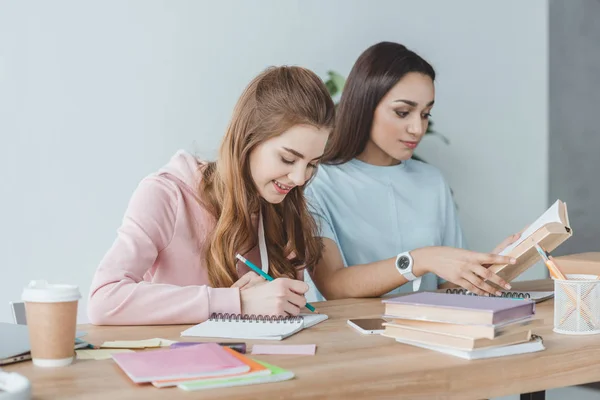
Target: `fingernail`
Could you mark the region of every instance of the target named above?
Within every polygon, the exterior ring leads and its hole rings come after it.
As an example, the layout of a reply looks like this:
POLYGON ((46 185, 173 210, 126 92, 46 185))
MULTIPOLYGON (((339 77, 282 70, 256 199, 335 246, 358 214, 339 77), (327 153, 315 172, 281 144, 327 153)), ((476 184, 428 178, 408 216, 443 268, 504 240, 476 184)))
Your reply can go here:
POLYGON ((501 291, 497 291, 496 294, 496 296, 501 296, 502 294, 502 292, 501 291))
POLYGON ((514 264, 515 264, 517 260, 515 258, 511 258, 511 263, 514 264))
POLYGON ((509 284, 505 284, 504 287, 508 290, 512 289, 511 288, 511 285, 509 284))

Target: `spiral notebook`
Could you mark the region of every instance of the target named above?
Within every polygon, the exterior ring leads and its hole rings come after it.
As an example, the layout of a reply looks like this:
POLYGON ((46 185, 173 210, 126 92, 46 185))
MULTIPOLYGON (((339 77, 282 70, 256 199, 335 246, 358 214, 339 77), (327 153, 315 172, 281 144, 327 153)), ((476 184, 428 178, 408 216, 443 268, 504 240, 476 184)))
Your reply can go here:
MULTIPOLYGON (((554 291, 502 291, 502 294, 499 296, 492 295, 489 297, 502 297, 518 299, 530 299, 538 303, 550 299, 554 297, 554 291)), ((464 289, 446 289, 444 293, 455 294, 460 294, 473 296, 477 296, 477 295, 464 289)))
POLYGON ((328 315, 318 314, 302 314, 298 316, 291 317, 252 315, 230 314, 220 314, 212 314, 208 320, 202 323, 196 325, 182 332, 180 336, 187 337, 205 337, 234 339, 281 340, 290 336, 304 329, 308 328, 328 319, 328 315))

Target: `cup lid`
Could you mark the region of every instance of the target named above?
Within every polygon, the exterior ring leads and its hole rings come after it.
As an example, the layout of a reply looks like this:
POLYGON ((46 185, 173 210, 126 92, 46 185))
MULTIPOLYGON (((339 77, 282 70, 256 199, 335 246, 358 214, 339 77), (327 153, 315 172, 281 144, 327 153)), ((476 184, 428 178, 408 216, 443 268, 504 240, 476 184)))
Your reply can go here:
POLYGON ((28 286, 24 288, 22 295, 22 300, 26 302, 67 302, 79 300, 81 297, 78 286, 62 284, 51 284, 44 280, 35 280, 30 282, 28 286))

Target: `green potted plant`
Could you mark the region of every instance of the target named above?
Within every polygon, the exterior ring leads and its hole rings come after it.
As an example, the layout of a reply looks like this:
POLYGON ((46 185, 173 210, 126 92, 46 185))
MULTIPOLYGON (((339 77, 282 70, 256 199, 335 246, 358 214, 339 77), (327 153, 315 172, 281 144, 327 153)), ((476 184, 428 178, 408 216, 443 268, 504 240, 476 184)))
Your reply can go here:
MULTIPOLYGON (((338 105, 340 95, 341 95, 346 79, 345 77, 338 73, 330 70, 327 73, 328 76, 324 83, 333 99, 336 106, 338 105)), ((426 135, 434 135, 440 138, 445 144, 449 144, 451 142, 445 136, 438 132, 433 129, 433 122, 434 121, 430 120, 426 133, 426 135)), ((417 155, 413 154, 412 158, 424 162, 424 160, 417 155)))

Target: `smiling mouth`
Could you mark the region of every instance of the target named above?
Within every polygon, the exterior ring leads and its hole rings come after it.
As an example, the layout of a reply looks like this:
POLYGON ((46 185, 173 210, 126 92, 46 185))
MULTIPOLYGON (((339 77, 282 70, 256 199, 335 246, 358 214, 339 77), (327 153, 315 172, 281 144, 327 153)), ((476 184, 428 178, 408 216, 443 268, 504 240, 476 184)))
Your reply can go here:
POLYGON ((274 187, 278 193, 282 194, 286 194, 290 192, 294 187, 295 186, 291 186, 285 185, 275 180, 272 181, 274 187))

